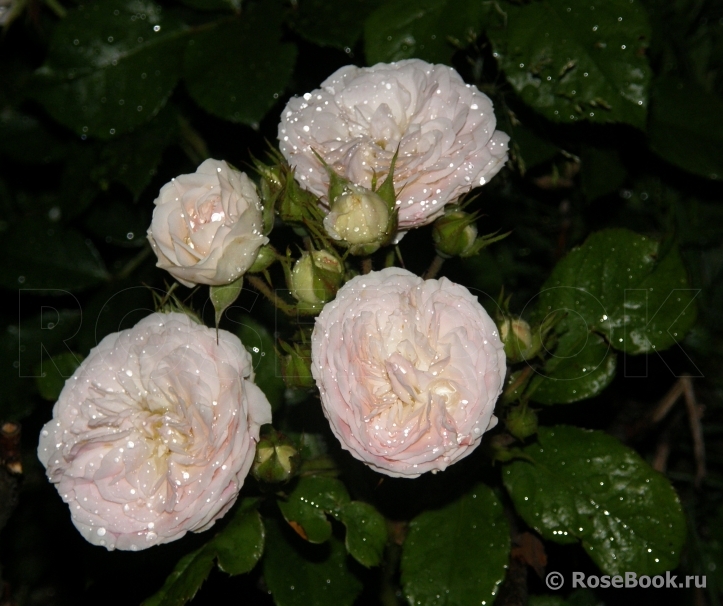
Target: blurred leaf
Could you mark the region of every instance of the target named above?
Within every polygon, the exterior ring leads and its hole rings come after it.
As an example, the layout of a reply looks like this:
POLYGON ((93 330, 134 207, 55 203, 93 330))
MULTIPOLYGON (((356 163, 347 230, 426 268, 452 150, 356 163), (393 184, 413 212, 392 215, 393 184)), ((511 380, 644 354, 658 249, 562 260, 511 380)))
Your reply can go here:
POLYGON ((650 147, 664 159, 690 172, 711 179, 723 179, 723 123, 720 118, 723 113, 723 100, 705 90, 697 84, 667 77, 654 84, 649 125, 650 147))
POLYGON ((640 575, 655 575, 676 568, 686 533, 685 520, 678 497, 666 478, 654 470, 631 449, 624 446, 616 439, 604 433, 567 426, 541 427, 538 434, 539 443, 529 445, 523 451, 530 461, 515 461, 504 469, 503 480, 516 508, 523 519, 546 539, 565 544, 580 541, 587 552, 604 573, 612 575, 633 571, 640 575))
POLYGON ((182 53, 187 32, 181 24, 150 0, 103 0, 82 5, 68 12, 68 16, 57 24, 51 40, 47 62, 36 72, 36 87, 32 94, 55 119, 79 133, 106 139, 130 130, 146 122, 158 112, 170 95, 180 75, 182 53))
POLYGON ((629 353, 642 353, 663 350, 681 341, 695 320, 694 291, 690 289, 685 269, 676 247, 663 251, 659 242, 623 229, 608 229, 592 234, 582 246, 573 249, 557 265, 541 290, 539 312, 541 317, 556 311, 565 311, 567 315, 560 324, 560 329, 574 330, 579 333, 589 330, 601 333, 614 348, 629 353))
POLYGON ((505 577, 510 548, 509 528, 502 506, 490 488, 479 483, 473 490, 441 509, 424 512, 412 520, 403 547, 401 566, 403 590, 410 604, 429 606, 440 604, 440 596, 444 596, 444 603, 451 605, 477 604, 487 599, 492 604, 499 585, 505 577))
POLYGON ((267 547, 264 562, 264 578, 277 606, 351 606, 362 589, 362 583, 348 570, 346 551, 343 544, 334 537, 322 545, 310 545, 289 531, 285 533, 281 523, 267 519, 267 547))
POLYGON ((252 570, 260 558, 264 550, 265 530, 256 508, 258 503, 257 499, 245 499, 236 509, 232 520, 217 535, 201 548, 185 556, 180 560, 159 591, 143 602, 143 606, 181 606, 193 598, 213 568, 214 559, 217 559, 219 568, 231 575, 243 574, 252 570))
POLYGON ((50 131, 35 117, 8 107, 0 113, 0 152, 10 158, 28 163, 39 164, 45 164, 59 161, 65 158, 67 153, 67 144, 59 137, 50 131))
POLYGON ((181 606, 192 599, 208 576, 213 566, 213 554, 205 546, 183 557, 166 580, 162 588, 155 594, 143 602, 141 606, 181 606))
POLYGON ((617 362, 617 354, 603 338, 594 333, 572 330, 561 335, 553 354, 547 359, 543 368, 538 370, 530 385, 531 397, 535 402, 547 404, 572 403, 598 395, 610 384, 615 375, 617 362))
POLYGON ((350 499, 344 484, 335 478, 316 476, 300 477, 296 486, 286 500, 279 500, 278 504, 286 520, 302 538, 312 543, 321 543, 326 541, 331 537, 332 527, 325 514, 339 515, 340 508, 349 503, 350 499))
POLYGON ((211 11, 230 11, 228 10, 239 11, 241 4, 241 0, 179 0, 185 5, 198 10, 211 11))
POLYGON ((645 127, 650 71, 645 53, 650 37, 648 18, 640 1, 614 0, 593 4, 579 0, 547 0, 518 6, 506 2, 500 5, 506 17, 498 17, 499 26, 488 29, 495 53, 510 83, 525 102, 551 120, 559 122, 572 122, 583 119, 594 122, 624 122, 641 128, 645 127))
POLYGON ((526 170, 553 159, 560 152, 559 148, 547 139, 539 136, 529 129, 521 125, 514 126, 508 121, 507 129, 501 124, 497 127, 510 134, 512 145, 516 145, 524 163, 526 170))
POLYGON ((219 117, 233 122, 257 125, 285 90, 295 63, 296 55, 296 45, 281 42, 284 5, 275 0, 265 0, 260 3, 247 5, 240 18, 221 24, 195 36, 185 52, 184 74, 186 85, 193 99, 207 111, 219 117))
POLYGON ((342 506, 339 517, 346 527, 345 543, 348 553, 364 566, 369 567, 380 565, 387 540, 387 531, 385 519, 372 505, 358 501, 353 501, 342 506))
POLYGON ((414 57, 433 63, 450 64, 453 55, 457 49, 465 47, 479 35, 484 16, 489 10, 489 5, 475 0, 391 0, 381 5, 365 22, 365 50, 367 61, 370 65, 380 62, 390 62, 414 57))
POLYGON ((617 192, 624 182, 627 176, 627 172, 621 161, 619 153, 616 149, 605 149, 585 146, 581 155, 581 184, 588 201, 593 201, 604 196, 617 192))
POLYGON ((76 143, 69 149, 68 156, 62 173, 58 201, 58 208, 60 212, 59 219, 65 221, 82 213, 93 201, 100 191, 100 185, 93 180, 93 175, 98 168, 98 158, 101 152, 96 142, 87 141, 82 143, 76 143))
POLYGON ((70 291, 80 290, 106 281, 109 277, 98 254, 90 241, 72 229, 65 229, 56 224, 50 224, 31 219, 15 223, 9 232, 4 233, 0 246, 0 253, 5 261, 0 270, 0 286, 14 290, 19 288, 34 289, 62 289, 70 291))
POLYGON ((53 402, 57 400, 64 386, 66 381, 75 371, 83 360, 83 356, 69 352, 65 352, 58 355, 54 356, 49 360, 44 360, 40 366, 36 369, 36 385, 41 396, 45 399, 53 402))
POLYGON ((367 17, 381 4, 383 0, 348 0, 342 3, 330 2, 326 0, 300 0, 296 11, 292 18, 292 24, 295 30, 303 37, 310 41, 323 46, 330 46, 344 50, 353 48, 362 33, 364 23, 367 17))
POLYGON ((103 145, 93 173, 94 180, 104 182, 117 182, 123 184, 133 194, 134 200, 138 199, 152 178, 165 150, 177 136, 178 124, 175 112, 166 110, 160 112, 143 130, 121 136, 103 145))
POLYGON ((283 402, 286 388, 280 371, 281 367, 275 348, 275 340, 271 333, 260 323, 249 316, 243 315, 235 332, 251 355, 255 376, 254 381, 264 393, 272 406, 272 410, 276 410, 283 402))
POLYGON ((117 199, 112 199, 107 202, 95 204, 90 210, 84 222, 85 226, 94 235, 103 240, 108 244, 127 247, 141 247, 147 244, 147 231, 150 224, 150 214, 145 206, 126 204, 117 199))

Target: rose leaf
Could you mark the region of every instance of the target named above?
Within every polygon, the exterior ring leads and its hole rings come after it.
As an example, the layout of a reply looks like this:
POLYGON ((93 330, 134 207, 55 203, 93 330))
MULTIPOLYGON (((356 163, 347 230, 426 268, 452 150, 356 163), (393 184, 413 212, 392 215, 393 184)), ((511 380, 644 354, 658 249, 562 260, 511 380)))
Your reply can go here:
POLYGON ((498 25, 488 28, 487 32, 493 44, 494 53, 509 82, 523 100, 550 120, 569 123, 584 120, 595 122, 624 122, 640 128, 645 128, 649 84, 651 71, 645 53, 651 37, 647 14, 641 3, 627 0, 611 0, 593 5, 557 0, 547 0, 519 6, 506 2, 502 5, 497 19, 498 25))
POLYGON ((669 482, 635 453, 607 434, 566 426, 539 429, 538 442, 527 446, 523 451, 527 459, 511 462, 503 472, 504 483, 519 514, 546 539, 565 544, 580 540, 584 549, 606 574, 614 575, 629 571, 650 575, 660 574, 677 566, 686 531, 685 520, 678 497, 669 482))
POLYGON ((501 504, 490 488, 480 484, 470 492, 441 509, 424 512, 411 521, 408 534, 404 543, 401 565, 403 590, 410 604, 423 606, 440 604, 440 596, 444 596, 444 604, 464 604, 479 603, 483 600, 493 601, 499 585, 505 577, 510 548, 509 528, 501 504))
POLYGON ((572 331, 578 333, 591 331, 603 335, 613 348, 631 354, 661 351, 680 342, 695 321, 696 314, 693 302, 697 292, 690 288, 683 262, 675 246, 664 246, 660 242, 624 229, 609 229, 592 234, 583 245, 573 249, 557 265, 541 290, 538 312, 540 318, 554 312, 565 312, 565 316, 558 326, 559 332, 572 331))
POLYGON ((36 71, 33 95, 55 119, 80 134, 110 139, 115 135, 129 131, 151 119, 165 104, 180 76, 182 51, 188 32, 181 23, 151 1, 109 0, 80 6, 70 11, 55 29, 50 43, 47 62, 36 71))
POLYGON ((263 564, 264 578, 277 606, 351 606, 362 588, 361 581, 347 568, 347 555, 343 544, 333 536, 323 545, 314 545, 302 540, 286 525, 269 519, 267 523, 267 547, 263 564))
POLYGON ((341 508, 339 517, 346 527, 345 543, 348 553, 363 565, 369 567, 378 565, 381 561, 387 541, 387 531, 385 519, 374 507, 366 503, 358 501, 352 501, 341 508))
POLYGON ((283 7, 280 2, 267 0, 264 2, 246 5, 241 18, 227 22, 196 35, 186 51, 184 61, 184 75, 186 87, 194 100, 203 108, 212 114, 232 122, 257 125, 283 92, 291 76, 296 57, 296 45, 281 42, 283 7))

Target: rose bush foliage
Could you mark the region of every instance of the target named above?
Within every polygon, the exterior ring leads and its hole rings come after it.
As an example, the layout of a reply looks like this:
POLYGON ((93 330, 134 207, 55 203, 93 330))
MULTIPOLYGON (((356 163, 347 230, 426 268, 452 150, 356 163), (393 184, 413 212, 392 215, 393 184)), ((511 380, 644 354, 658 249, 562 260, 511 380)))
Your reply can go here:
MULTIPOLYGON (((0 402, 0 571, 4 600, 109 603, 158 605, 228 601, 227 573, 238 596, 285 606, 384 603, 507 603, 515 596, 548 591, 520 568, 559 570, 569 580, 570 561, 607 575, 627 569, 652 576, 680 564, 676 574, 709 575, 695 597, 716 604, 717 495, 721 453, 713 438, 721 419, 715 395, 720 372, 717 281, 720 257, 720 75, 714 55, 718 20, 711 3, 611 0, 603 6, 547 0, 527 3, 432 0, 428 2, 227 1, 38 3, 7 3, 0 40, 0 283, 20 312, 0 311, 0 376, 7 387, 0 402), (130 342, 137 330, 160 343, 164 330, 149 319, 175 326, 159 361, 130 342), (46 483, 33 451, 42 427, 40 457, 52 479, 46 483), (697 539, 684 544, 686 526, 697 539), (141 396, 155 385, 158 398, 141 396)), ((607 600, 597 590, 565 599, 607 600)), ((532 604, 560 597, 529 595, 532 604)))

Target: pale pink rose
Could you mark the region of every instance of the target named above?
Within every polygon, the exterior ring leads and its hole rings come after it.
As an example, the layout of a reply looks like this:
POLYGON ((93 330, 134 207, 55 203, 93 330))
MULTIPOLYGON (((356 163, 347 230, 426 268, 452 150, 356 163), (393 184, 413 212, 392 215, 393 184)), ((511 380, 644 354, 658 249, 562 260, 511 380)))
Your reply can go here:
POLYGON ((260 247, 269 241, 263 234, 262 208, 254 185, 247 175, 229 167, 225 161, 208 159, 199 166, 196 173, 179 176, 162 187, 155 203, 151 226, 148 231, 148 238, 158 258, 157 266, 166 270, 181 283, 190 287, 196 284, 219 285, 230 283, 244 274, 256 259, 260 247))
POLYGON ((470 453, 480 444, 483 433, 497 424, 493 409, 502 389, 506 369, 505 354, 494 323, 473 295, 465 288, 446 279, 425 281, 404 269, 388 268, 381 271, 355 277, 340 289, 335 300, 326 305, 317 319, 312 338, 312 373, 320 390, 323 410, 335 435, 351 454, 377 471, 391 476, 414 478, 427 471, 442 470, 470 453))
POLYGON ((471 189, 489 181, 506 163, 509 136, 500 131, 495 131, 496 121, 490 99, 475 87, 465 83, 453 68, 412 59, 366 68, 344 66, 322 83, 320 89, 290 100, 283 112, 278 134, 281 152, 296 171, 296 177, 304 187, 320 197, 328 205, 328 174, 314 153, 318 153, 336 172, 359 186, 370 188, 375 174, 380 184, 388 173, 392 157, 399 146, 399 154, 394 175, 394 183, 399 209, 399 229, 404 230, 429 223, 443 212, 443 207, 471 189))
POLYGON ((253 461, 260 425, 271 421, 271 408, 263 392, 254 384, 251 358, 237 337, 225 331, 214 331, 179 313, 155 314, 140 321, 134 328, 106 336, 68 380, 53 410, 53 419, 43 427, 37 454, 70 510, 73 523, 89 542, 111 549, 136 550, 175 540, 189 531, 205 531, 233 505, 253 461))

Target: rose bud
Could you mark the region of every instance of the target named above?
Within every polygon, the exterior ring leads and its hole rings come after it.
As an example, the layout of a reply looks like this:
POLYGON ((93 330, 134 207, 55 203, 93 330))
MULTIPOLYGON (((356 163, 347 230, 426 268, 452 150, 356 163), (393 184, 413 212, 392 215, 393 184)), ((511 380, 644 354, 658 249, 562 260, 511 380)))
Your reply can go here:
POLYGON ((471 249, 477 237, 477 228, 474 222, 474 216, 460 210, 452 210, 436 221, 433 227, 433 240, 437 254, 447 258, 462 255, 471 249))
POLYGON ((287 387, 292 388, 302 388, 307 389, 314 386, 314 381, 310 371, 311 355, 310 347, 296 343, 292 346, 287 343, 282 341, 280 344, 286 355, 281 358, 282 374, 287 387))
POLYGON ((525 404, 509 408, 508 414, 505 420, 505 424, 509 433, 520 440, 524 440, 537 432, 538 425, 536 413, 525 404))
POLYGON ((335 256, 325 251, 314 251, 312 255, 305 251, 295 264, 291 273, 291 291, 293 296, 300 301, 313 304, 323 303, 333 298, 341 283, 343 271, 343 266, 335 256))
POLYGON ((367 189, 351 186, 348 191, 335 198, 331 206, 330 212, 324 219, 324 226, 327 232, 334 240, 343 241, 351 245, 353 254, 359 249, 372 247, 376 250, 384 242, 389 239, 389 225, 390 215, 387 203, 377 194, 367 189))
POLYGON ((273 429, 261 437, 256 450, 256 454, 252 468, 252 474, 257 480, 268 483, 285 482, 295 475, 299 467, 300 461, 300 456, 292 441, 282 434, 273 429))
POLYGON ((276 254, 271 246, 267 245, 260 248, 255 261, 248 270, 248 273, 258 273, 263 271, 273 264, 276 259, 276 254))
POLYGON ((505 347, 505 352, 508 358, 512 362, 518 362, 530 359, 538 353, 542 344, 539 329, 533 332, 527 322, 520 318, 505 318, 500 324, 500 335, 505 347))

